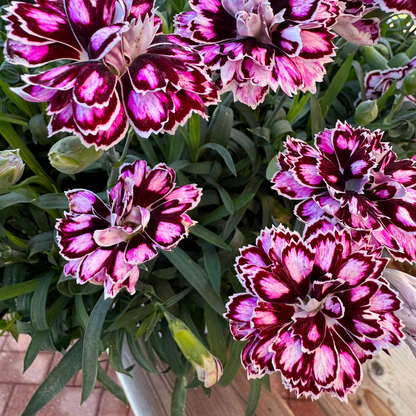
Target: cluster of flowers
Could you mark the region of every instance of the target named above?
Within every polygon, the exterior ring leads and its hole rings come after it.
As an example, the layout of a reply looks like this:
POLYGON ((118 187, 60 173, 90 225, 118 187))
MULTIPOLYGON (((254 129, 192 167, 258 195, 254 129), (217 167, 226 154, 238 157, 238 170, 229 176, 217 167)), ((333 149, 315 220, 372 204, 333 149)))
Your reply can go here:
POLYGON ((258 239, 256 245, 243 248, 236 262, 237 276, 247 292, 233 296, 227 306, 232 332, 236 340, 249 340, 242 353, 242 362, 251 378, 280 370, 285 386, 299 394, 316 399, 326 392, 345 400, 347 394, 355 391, 362 377, 361 365, 379 351, 400 344, 406 335, 411 348, 415 348, 414 320, 408 318, 409 305, 414 305, 415 293, 408 290, 410 276, 403 277, 394 272, 383 274, 388 260, 380 256, 386 248, 395 259, 416 262, 416 168, 412 160, 400 160, 386 143, 381 142, 382 134, 362 128, 355 129, 339 122, 335 128, 319 133, 315 139, 315 148, 300 140, 289 138, 286 143, 286 152, 278 154, 278 171, 272 180, 274 189, 287 198, 303 200, 295 208, 295 215, 306 224, 303 237, 282 227, 264 230, 258 239), (401 292, 400 296, 390 288, 388 280, 401 292), (402 299, 405 303, 406 312, 401 311, 402 299), (401 318, 406 325, 404 332, 401 318))
POLYGON ((5 49, 6 59, 10 62, 35 68, 56 61, 64 60, 68 63, 38 74, 24 75, 26 85, 15 89, 16 93, 32 102, 50 101, 47 111, 51 116, 48 133, 72 132, 81 138, 85 146, 107 149, 123 139, 129 124, 143 137, 149 137, 151 133, 174 132, 179 125, 183 125, 193 112, 206 116, 205 106, 219 102, 219 93, 233 90, 234 98, 254 108, 263 100, 270 88, 275 92, 279 86, 288 96, 300 91, 316 91, 316 82, 322 81, 325 71, 323 64, 331 61, 335 48, 332 41, 336 33, 357 44, 373 44, 380 36, 378 19, 364 17, 376 8, 393 11, 404 11, 414 16, 416 9, 414 2, 409 0, 308 0, 263 1, 255 0, 191 0, 192 11, 175 16, 176 34, 162 35, 160 18, 155 16, 154 0, 101 0, 94 2, 79 0, 36 0, 34 4, 14 1, 6 10, 8 37, 5 49), (219 76, 214 84, 210 71, 219 76))
MULTIPOLYGON (((34 68, 62 59, 70 62, 43 72, 24 76, 25 85, 14 92, 32 102, 49 101, 49 133, 68 132, 78 135, 86 146, 107 149, 122 140, 130 124, 143 138, 159 132, 173 132, 195 112, 206 117, 205 106, 219 102, 219 94, 232 90, 234 98, 254 108, 263 101, 270 88, 275 92, 279 87, 289 96, 300 90, 314 92, 325 73, 324 64, 331 61, 336 49, 332 41, 337 34, 354 43, 371 46, 379 37, 379 19, 365 17, 372 10, 403 11, 416 16, 416 3, 411 0, 284 0, 280 1, 236 0, 191 0, 191 11, 175 16, 175 35, 162 34, 152 0, 38 0, 33 4, 15 1, 7 10, 8 38, 5 49, 8 61, 34 68), (218 76, 214 83, 212 73, 218 76)), ((361 365, 379 351, 400 344, 405 337, 399 316, 402 301, 383 275, 387 260, 380 256, 384 247, 398 260, 416 261, 416 169, 411 160, 399 160, 390 147, 381 141, 382 134, 339 123, 335 129, 323 131, 316 138, 316 149, 297 139, 288 139, 285 152, 278 156, 279 170, 273 179, 274 189, 287 198, 301 200, 295 213, 306 225, 303 237, 282 227, 263 230, 255 245, 243 248, 236 264, 237 275, 246 291, 231 298, 226 308, 235 340, 247 340, 241 359, 251 378, 281 371, 285 385, 298 394, 317 398, 326 391, 343 399, 357 387, 362 377, 361 365)), ((176 187, 174 170, 161 163, 151 170, 143 160, 121 166, 118 182, 108 193, 108 204, 86 189, 66 192, 71 210, 56 224, 61 255, 68 260, 64 273, 74 276, 80 284, 88 282, 103 285, 106 297, 114 297, 123 287, 134 294, 140 265, 156 257, 157 249, 172 250, 195 222, 185 213, 198 205, 202 192, 194 185, 176 187)), ((385 87, 381 80, 374 89, 385 87)))

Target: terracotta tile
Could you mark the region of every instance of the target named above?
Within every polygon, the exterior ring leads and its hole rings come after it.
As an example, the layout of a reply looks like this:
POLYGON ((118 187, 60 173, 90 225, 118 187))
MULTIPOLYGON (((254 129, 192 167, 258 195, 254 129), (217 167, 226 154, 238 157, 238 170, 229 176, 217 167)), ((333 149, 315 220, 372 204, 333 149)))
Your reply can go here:
MULTIPOLYGON (((81 388, 73 387, 65 387, 52 401, 38 412, 35 415, 40 416, 95 416, 97 412, 98 407, 101 394, 101 390, 95 389, 88 400, 81 407, 79 406, 81 395, 81 388)), ((38 386, 30 385, 26 385, 18 384, 15 388, 5 414, 3 416, 17 416, 21 415, 38 386)))
POLYGON ((99 410, 96 416, 127 416, 129 411, 129 407, 124 404, 118 399, 113 396, 108 390, 104 390, 100 401, 99 410))
POLYGON ((309 400, 298 400, 294 399, 296 400, 289 400, 289 405, 291 409, 295 416, 306 416, 304 415, 313 416, 325 416, 325 415, 320 408, 316 403, 308 399, 309 400))
POLYGON ((19 340, 20 341, 16 342, 12 335, 7 337, 2 349, 4 351, 12 351, 25 352, 27 349, 31 341, 31 339, 30 335, 24 334, 20 334, 19 336, 19 340))
POLYGON ((17 384, 15 386, 9 402, 5 411, 4 416, 17 416, 21 415, 38 387, 37 385, 17 384))
POLYGON ((0 380, 7 380, 8 383, 25 383, 40 384, 46 376, 54 354, 42 352, 38 355, 29 369, 23 374, 23 364, 25 353, 21 352, 0 352, 0 380))
POLYGON ((3 414, 8 403, 13 390, 14 386, 13 384, 0 383, 0 415, 4 415, 3 414))
POLYGON ((5 343, 8 337, 9 336, 5 334, 1 336, 0 339, 0 350, 2 350, 5 343))

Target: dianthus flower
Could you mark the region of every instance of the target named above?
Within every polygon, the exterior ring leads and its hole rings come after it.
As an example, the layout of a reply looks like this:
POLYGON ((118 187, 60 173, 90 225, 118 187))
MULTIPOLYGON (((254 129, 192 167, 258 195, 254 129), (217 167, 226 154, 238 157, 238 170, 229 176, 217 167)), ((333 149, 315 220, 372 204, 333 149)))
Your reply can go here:
POLYGON ((202 59, 189 45, 189 41, 178 36, 158 33, 160 19, 156 18, 152 0, 98 0, 93 2, 81 0, 36 0, 35 4, 14 1, 7 9, 8 37, 5 48, 6 60, 29 67, 36 67, 55 61, 66 60, 67 63, 39 74, 22 76, 27 85, 13 90, 28 101, 37 102, 50 101, 47 111, 52 117, 48 127, 50 135, 62 131, 76 133, 86 146, 107 149, 123 139, 129 122, 140 136, 147 137, 152 133, 164 132, 173 133, 179 125, 183 125, 193 111, 206 117, 205 106, 218 101, 217 89, 206 72, 202 59))
MULTIPOLYGON (((416 70, 416 58, 409 62, 406 66, 397 68, 389 69, 382 71, 378 70, 374 70, 367 73, 365 78, 366 94, 366 100, 377 100, 387 91, 394 82, 396 82, 396 89, 401 89, 404 80, 408 73, 416 70)), ((415 99, 411 94, 407 98, 410 100, 415 101, 415 99)))
POLYGON ((387 12, 404 13, 408 14, 414 19, 416 19, 416 2, 413 0, 374 0, 374 4, 375 3, 383 10, 387 12))
POLYGON ((381 275, 387 263, 387 259, 380 258, 381 250, 370 250, 365 246, 354 244, 347 230, 320 231, 303 241, 299 234, 281 227, 263 230, 254 246, 244 247, 236 261, 237 276, 247 292, 233 295, 227 305, 228 312, 224 315, 230 320, 231 331, 235 339, 248 341, 242 352, 241 358, 250 378, 257 378, 280 370, 284 385, 299 396, 310 396, 315 400, 326 392, 345 400, 348 393, 353 393, 362 379, 361 365, 380 350, 399 345, 403 338, 401 321, 392 313, 401 308, 401 302, 381 275))
POLYGON ((138 265, 154 258, 157 254, 157 249, 170 250, 177 246, 180 240, 188 235, 188 229, 196 223, 186 213, 199 203, 202 191, 193 184, 177 187, 175 183, 176 175, 175 171, 164 164, 159 164, 152 169, 147 166, 145 161, 138 161, 132 164, 126 164, 121 167, 118 181, 108 194, 108 205, 97 196, 88 190, 73 190, 66 193, 69 201, 70 211, 65 213, 65 218, 58 221, 56 226, 60 253, 68 261, 64 270, 66 274, 74 276, 80 284, 88 282, 104 285, 106 297, 114 297, 121 288, 126 287, 131 294, 135 292, 134 286, 139 277, 138 265))
POLYGON ((332 30, 350 42, 359 45, 373 45, 380 39, 380 30, 379 26, 380 22, 378 18, 367 18, 366 15, 377 9, 375 2, 371 0, 365 0, 361 1, 349 0, 342 1, 334 0, 328 0, 339 5, 340 11, 336 23, 333 27, 332 30))
POLYGON ((191 0, 190 5, 193 11, 182 13, 175 17, 175 32, 189 38, 199 44, 207 66, 220 75, 217 82, 222 92, 233 91, 235 99, 254 108, 263 101, 270 88, 275 92, 279 86, 287 95, 295 94, 298 90, 316 92, 316 82, 322 81, 325 71, 323 64, 331 61, 335 48, 332 41, 335 35, 330 32, 330 28, 335 22, 340 10, 336 3, 318 0, 263 1, 257 0, 191 0))
POLYGON ((386 248, 398 260, 416 261, 416 170, 413 160, 407 159, 399 160, 388 144, 381 141, 383 134, 379 131, 372 132, 364 128, 355 129, 348 125, 338 122, 335 129, 327 129, 316 136, 315 141, 316 149, 300 140, 288 138, 285 152, 278 155, 279 170, 272 179, 274 189, 287 198, 305 200, 296 206, 295 213, 303 222, 308 223, 325 216, 336 219, 342 226, 361 233, 367 234, 373 243, 386 248))

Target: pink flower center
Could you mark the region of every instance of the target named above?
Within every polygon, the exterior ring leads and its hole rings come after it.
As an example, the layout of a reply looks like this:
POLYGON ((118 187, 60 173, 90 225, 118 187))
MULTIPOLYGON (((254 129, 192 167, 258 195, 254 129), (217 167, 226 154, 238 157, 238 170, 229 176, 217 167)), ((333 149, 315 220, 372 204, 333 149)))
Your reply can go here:
POLYGON ((272 43, 271 38, 271 33, 276 29, 278 25, 284 21, 283 16, 284 10, 275 15, 268 1, 252 0, 240 0, 236 1, 232 0, 222 0, 222 4, 226 11, 236 18, 236 26, 238 37, 242 38, 247 37, 255 37, 260 41, 266 43, 272 43))

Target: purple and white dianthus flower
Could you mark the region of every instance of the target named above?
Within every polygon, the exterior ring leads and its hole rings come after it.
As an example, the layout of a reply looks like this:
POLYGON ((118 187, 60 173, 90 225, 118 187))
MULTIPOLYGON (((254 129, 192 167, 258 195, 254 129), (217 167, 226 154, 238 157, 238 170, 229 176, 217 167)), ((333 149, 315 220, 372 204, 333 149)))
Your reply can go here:
POLYGON ((153 169, 148 167, 145 161, 136 161, 135 163, 123 165, 120 169, 120 175, 116 184, 108 193, 108 204, 103 202, 98 196, 87 190, 73 190, 66 192, 69 202, 70 212, 65 212, 65 218, 58 220, 56 225, 58 242, 60 253, 68 262, 65 267, 65 274, 74 276, 80 285, 88 282, 103 285, 106 297, 113 297, 125 286, 130 293, 135 293, 135 284, 139 277, 139 265, 152 259, 158 254, 157 249, 170 250, 177 246, 180 241, 188 235, 188 229, 196 223, 185 213, 197 206, 201 197, 201 190, 193 184, 177 187, 175 183, 176 175, 175 171, 162 163, 157 165, 153 169))
MULTIPOLYGON (((366 100, 377 100, 387 91, 394 82, 396 82, 396 88, 400 89, 406 76, 411 72, 416 70, 416 58, 409 62, 406 66, 397 68, 389 69, 382 71, 378 70, 374 70, 367 73, 365 78, 366 94, 366 100)), ((406 98, 412 101, 416 101, 412 95, 410 95, 406 98)))
POLYGON ((338 122, 335 129, 327 129, 315 136, 315 148, 302 141, 289 137, 285 144, 286 150, 277 156, 279 170, 272 179, 274 189, 287 198, 304 200, 294 208, 299 219, 307 224, 323 217, 334 218, 340 225, 360 234, 366 235, 371 243, 385 248, 398 260, 416 261, 416 172, 415 161, 410 159, 398 160, 396 155, 388 144, 381 141, 383 134, 379 131, 372 132, 364 128, 353 128, 346 123, 338 122))
POLYGON ((378 8, 373 0, 365 0, 361 1, 349 0, 342 1, 334 0, 328 0, 333 4, 339 5, 340 11, 336 23, 333 27, 332 30, 351 43, 359 45, 373 45, 378 42, 380 36, 380 20, 375 17, 369 18, 365 16, 378 8))
POLYGON ((107 149, 122 140, 130 123, 139 135, 146 138, 152 133, 164 132, 173 133, 179 125, 183 125, 193 112, 206 117, 205 105, 218 102, 218 91, 207 72, 200 55, 190 47, 190 42, 176 35, 164 35, 159 32, 160 20, 155 14, 152 0, 99 0, 92 2, 85 0, 36 0, 34 4, 14 1, 6 10, 8 37, 5 47, 5 57, 9 62, 30 67, 37 67, 51 62, 65 60, 66 63, 41 73, 22 77, 27 85, 13 90, 28 101, 37 102, 51 101, 46 111, 52 116, 48 128, 50 135, 63 131, 77 134, 88 148, 93 145, 98 149, 107 149))
POLYGON ((246 291, 230 297, 225 317, 229 319, 231 331, 235 339, 248 341, 241 354, 241 359, 250 379, 280 371, 284 385, 298 395, 318 399, 322 394, 328 393, 346 402, 348 393, 353 393, 362 380, 362 364, 379 351, 400 345, 404 337, 401 321, 393 314, 401 308, 401 302, 382 275, 388 260, 380 257, 382 250, 369 248, 364 240, 359 244, 355 243, 347 230, 323 230, 319 220, 316 228, 318 232, 302 239, 300 235, 281 226, 263 230, 254 245, 242 248, 236 262, 237 275, 246 291))
POLYGON ((175 18, 175 32, 197 43, 207 66, 219 75, 217 83, 222 93, 229 91, 234 92, 234 99, 242 102, 254 108, 263 101, 270 88, 275 92, 279 87, 290 96, 298 91, 316 91, 316 83, 322 81, 325 71, 323 64, 330 62, 335 53, 332 41, 335 35, 329 31, 340 11, 338 4, 323 0, 286 0, 282 1, 240 0, 190 0, 192 11, 179 14, 175 18))

